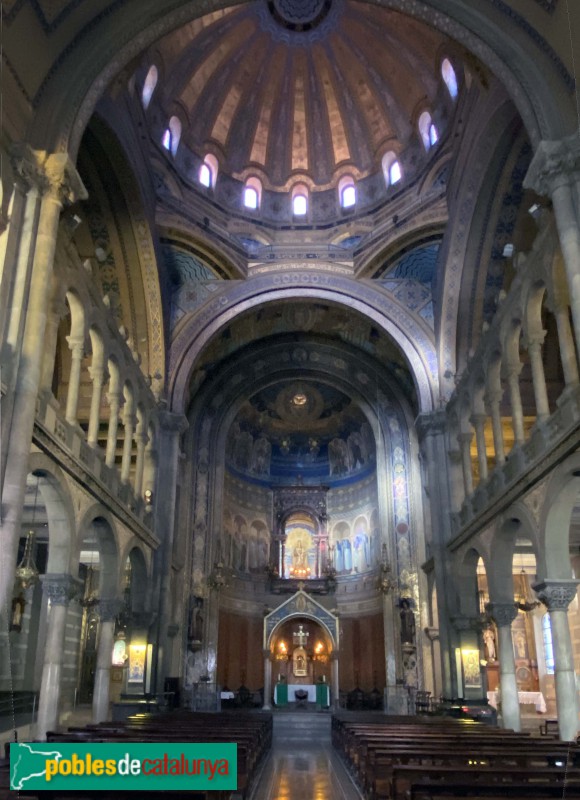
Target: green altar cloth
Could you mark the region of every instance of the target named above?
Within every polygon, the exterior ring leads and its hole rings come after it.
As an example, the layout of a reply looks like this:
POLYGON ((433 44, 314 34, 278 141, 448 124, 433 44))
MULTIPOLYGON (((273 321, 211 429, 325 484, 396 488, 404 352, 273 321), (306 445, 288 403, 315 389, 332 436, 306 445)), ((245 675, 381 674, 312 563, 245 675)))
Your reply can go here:
POLYGON ((284 683, 277 683, 276 688, 275 698, 275 702, 277 706, 284 706, 288 705, 288 685, 284 683))
POLYGON ((318 707, 325 708, 330 705, 329 700, 329 687, 327 683, 317 683, 316 686, 316 704, 318 707))

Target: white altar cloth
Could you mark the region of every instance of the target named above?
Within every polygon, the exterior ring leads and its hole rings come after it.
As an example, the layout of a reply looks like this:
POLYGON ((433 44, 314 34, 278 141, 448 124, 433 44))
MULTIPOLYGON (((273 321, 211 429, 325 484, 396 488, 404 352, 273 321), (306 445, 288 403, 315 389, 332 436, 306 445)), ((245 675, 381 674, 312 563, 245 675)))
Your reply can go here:
MULTIPOLYGON (((527 692, 519 691, 518 696, 519 704, 534 704, 538 713, 546 713, 547 709, 544 697, 541 692, 527 692)), ((497 709, 498 691, 488 691, 487 694, 489 704, 497 709)))
MULTIPOLYGON (((295 691, 302 690, 308 692, 308 702, 316 703, 316 686, 313 684, 288 684, 288 702, 296 702, 295 691)), ((277 687, 276 685, 274 695, 274 701, 277 702, 277 687)))

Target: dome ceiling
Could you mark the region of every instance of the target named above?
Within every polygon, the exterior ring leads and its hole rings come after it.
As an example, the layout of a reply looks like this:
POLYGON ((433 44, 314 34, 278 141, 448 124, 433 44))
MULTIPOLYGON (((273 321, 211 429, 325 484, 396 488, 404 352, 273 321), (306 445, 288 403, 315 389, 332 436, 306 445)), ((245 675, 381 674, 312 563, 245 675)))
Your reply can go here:
POLYGON ((220 156, 220 169, 239 180, 256 173, 269 189, 287 190, 297 174, 306 178, 312 188, 329 188, 347 171, 357 180, 378 170, 383 152, 404 150, 413 134, 417 111, 424 107, 433 107, 437 90, 436 57, 446 39, 426 26, 398 12, 354 0, 256 0, 241 6, 210 14, 183 27, 164 38, 159 46, 164 72, 162 83, 163 103, 168 114, 180 108, 187 114, 182 139, 200 158, 209 150, 220 156))

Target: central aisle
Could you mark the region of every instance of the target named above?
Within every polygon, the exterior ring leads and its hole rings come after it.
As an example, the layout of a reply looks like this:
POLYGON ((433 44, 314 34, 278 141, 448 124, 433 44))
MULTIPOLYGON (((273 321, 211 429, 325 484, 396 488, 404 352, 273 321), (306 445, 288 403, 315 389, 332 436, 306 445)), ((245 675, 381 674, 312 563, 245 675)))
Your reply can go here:
POLYGON ((297 711, 292 713, 274 712, 274 727, 273 746, 257 785, 250 800, 361 800, 362 796, 356 788, 339 758, 334 752, 331 745, 331 715, 324 713, 313 713, 297 711))

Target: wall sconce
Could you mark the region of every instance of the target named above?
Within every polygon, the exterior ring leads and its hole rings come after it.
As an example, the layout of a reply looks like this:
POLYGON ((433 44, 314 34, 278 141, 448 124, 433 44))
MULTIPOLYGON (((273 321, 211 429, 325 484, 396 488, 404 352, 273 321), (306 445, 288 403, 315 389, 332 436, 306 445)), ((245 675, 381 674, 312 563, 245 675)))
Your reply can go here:
POLYGON ((397 580, 393 577, 391 568, 387 558, 387 551, 386 544, 383 542, 382 549, 382 559, 379 576, 378 585, 379 590, 382 594, 387 595, 397 587, 397 580))
POLYGON ((146 512, 150 512, 152 510, 153 494, 152 489, 145 489, 143 497, 144 495, 145 508, 146 512))

